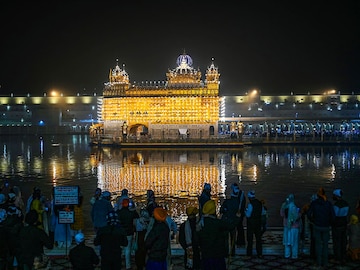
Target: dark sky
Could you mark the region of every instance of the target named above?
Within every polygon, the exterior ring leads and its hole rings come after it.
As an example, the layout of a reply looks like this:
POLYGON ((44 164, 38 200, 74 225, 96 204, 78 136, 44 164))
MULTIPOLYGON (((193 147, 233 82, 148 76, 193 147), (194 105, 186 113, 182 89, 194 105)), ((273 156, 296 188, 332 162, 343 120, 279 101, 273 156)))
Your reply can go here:
POLYGON ((23 95, 29 93, 34 97, 55 88, 65 94, 102 92, 103 85, 108 79, 109 69, 114 67, 118 58, 120 65, 124 64, 132 82, 166 80, 166 70, 176 68, 176 59, 184 50, 193 58, 193 66, 201 69, 203 75, 213 59, 221 74, 220 95, 241 95, 254 88, 260 89, 263 95, 289 94, 320 93, 328 89, 336 89, 344 93, 360 93, 360 1, 254 1, 207 1, 180 1, 168 3, 161 1, 83 1, 7 1, 1 4, 0 11, 1 42, 0 75, 0 95, 23 95))

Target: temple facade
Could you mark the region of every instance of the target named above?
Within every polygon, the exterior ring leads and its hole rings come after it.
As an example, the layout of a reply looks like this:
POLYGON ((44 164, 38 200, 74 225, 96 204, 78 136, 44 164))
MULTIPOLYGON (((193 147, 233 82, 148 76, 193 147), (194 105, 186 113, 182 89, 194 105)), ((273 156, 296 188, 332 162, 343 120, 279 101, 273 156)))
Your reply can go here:
POLYGON ((134 85, 130 83, 129 76, 124 67, 121 68, 118 64, 109 72, 109 82, 105 83, 103 94, 101 116, 101 123, 96 128, 101 129, 102 136, 107 136, 116 143, 133 138, 139 139, 142 137, 154 139, 205 139, 213 138, 218 136, 218 127, 220 100, 219 94, 220 74, 212 61, 205 73, 203 81, 200 69, 193 69, 193 60, 188 54, 184 53, 177 58, 175 69, 169 70, 166 74, 166 81, 134 85))

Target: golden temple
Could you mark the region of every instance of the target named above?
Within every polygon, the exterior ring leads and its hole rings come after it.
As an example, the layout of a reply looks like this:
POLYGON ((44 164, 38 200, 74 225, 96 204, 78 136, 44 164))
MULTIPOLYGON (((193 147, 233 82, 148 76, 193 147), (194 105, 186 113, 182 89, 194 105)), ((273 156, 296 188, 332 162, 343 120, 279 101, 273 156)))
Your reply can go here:
POLYGON ((90 133, 93 138, 100 135, 106 137, 112 143, 120 143, 125 140, 147 138, 163 140, 168 139, 203 139, 216 138, 218 134, 218 128, 220 101, 219 92, 220 74, 212 61, 206 71, 204 81, 200 69, 194 69, 192 58, 185 52, 176 58, 177 67, 165 73, 167 80, 163 82, 151 82, 144 84, 131 84, 127 72, 117 64, 114 69, 110 69, 109 82, 105 83, 103 93, 101 117, 102 122, 93 127, 90 133))

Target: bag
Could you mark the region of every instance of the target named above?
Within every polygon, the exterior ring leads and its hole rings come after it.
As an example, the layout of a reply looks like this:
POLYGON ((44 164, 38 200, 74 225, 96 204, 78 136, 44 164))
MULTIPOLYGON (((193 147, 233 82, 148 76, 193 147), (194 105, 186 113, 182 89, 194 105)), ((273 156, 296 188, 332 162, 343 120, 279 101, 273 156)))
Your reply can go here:
POLYGON ((187 248, 185 233, 185 222, 187 221, 183 222, 180 226, 179 231, 179 243, 184 250, 187 248))

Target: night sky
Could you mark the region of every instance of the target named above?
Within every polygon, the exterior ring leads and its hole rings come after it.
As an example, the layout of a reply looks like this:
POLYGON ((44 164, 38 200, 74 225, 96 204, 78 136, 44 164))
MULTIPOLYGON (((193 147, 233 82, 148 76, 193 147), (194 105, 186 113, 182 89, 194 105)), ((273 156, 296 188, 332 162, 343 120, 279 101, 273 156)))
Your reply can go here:
POLYGON ((176 68, 176 58, 185 51, 192 57, 194 68, 200 68, 203 75, 213 59, 221 74, 220 95, 242 95, 254 88, 261 90, 262 95, 321 93, 325 90, 335 89, 345 94, 360 94, 360 1, 205 1, 201 4, 197 1, 130 1, 58 1, 5 1, 0 8, 1 37, 0 78, 0 95, 24 95, 28 93, 33 96, 55 89, 66 95, 102 93, 103 85, 108 79, 109 70, 115 66, 118 58, 120 66, 124 64, 132 82, 166 80, 166 71, 176 68))

